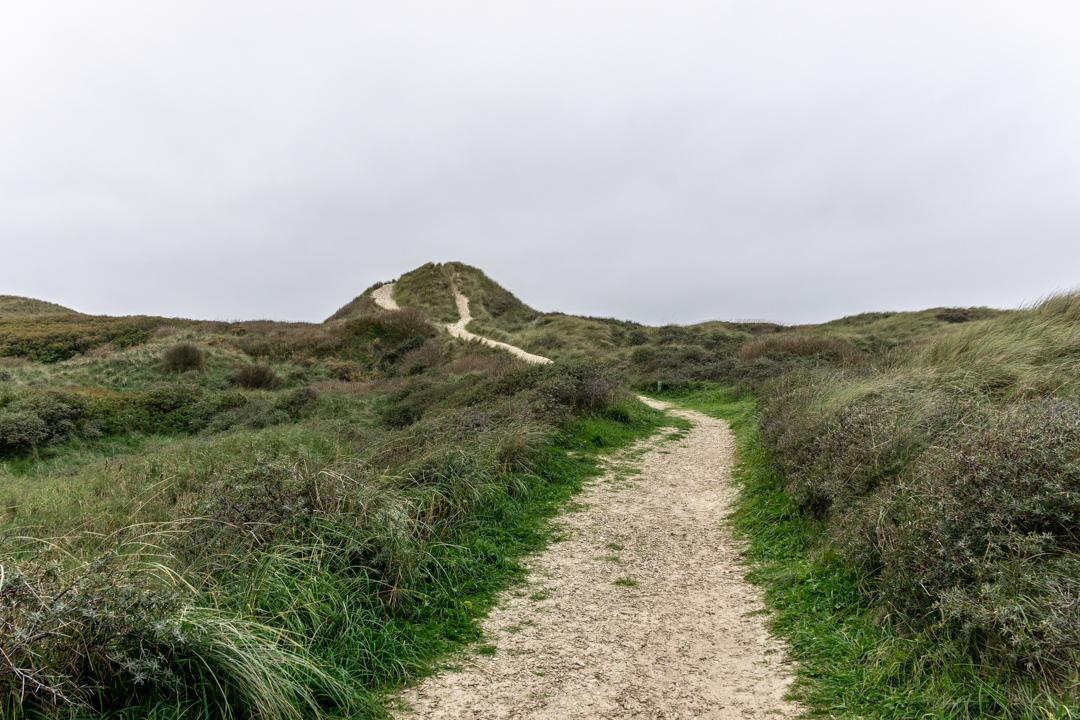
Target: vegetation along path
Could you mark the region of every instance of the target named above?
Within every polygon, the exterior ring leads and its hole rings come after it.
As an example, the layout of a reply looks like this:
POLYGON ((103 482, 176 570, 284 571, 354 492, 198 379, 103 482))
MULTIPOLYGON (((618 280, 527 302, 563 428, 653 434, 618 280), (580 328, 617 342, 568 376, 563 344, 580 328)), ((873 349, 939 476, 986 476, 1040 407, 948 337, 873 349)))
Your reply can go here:
MULTIPOLYGON (((692 429, 646 444, 612 462, 607 474, 579 495, 579 507, 563 517, 565 537, 531 562, 529 588, 506 595, 483 625, 493 643, 470 657, 461 670, 430 677, 405 693, 402 702, 422 718, 747 718, 793 716, 798 709, 783 699, 789 682, 784 648, 765 631, 758 592, 744 580, 738 562, 739 550, 729 530, 720 523, 735 495, 729 479, 734 441, 727 423, 692 411, 674 410, 672 414, 694 423, 692 429)), ((404 709, 398 717, 417 717, 404 709)))
MULTIPOLYGON (((548 358, 530 353, 518 347, 475 334, 465 329, 472 319, 468 298, 455 288, 454 293, 456 303, 460 318, 456 323, 448 324, 444 326, 451 336, 468 341, 477 341, 492 347, 500 348, 525 361, 534 364, 545 364, 553 362, 548 358)), ((373 291, 371 297, 379 306, 389 310, 399 309, 398 303, 392 297, 394 283, 389 283, 381 286, 373 291)))

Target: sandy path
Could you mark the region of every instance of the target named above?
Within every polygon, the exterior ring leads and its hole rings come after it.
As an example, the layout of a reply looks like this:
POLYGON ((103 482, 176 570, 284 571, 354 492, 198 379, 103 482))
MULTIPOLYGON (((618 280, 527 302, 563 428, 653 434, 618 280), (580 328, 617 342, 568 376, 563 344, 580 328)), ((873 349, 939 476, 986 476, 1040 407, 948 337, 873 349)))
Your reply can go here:
POLYGON ((399 309, 399 306, 393 298, 392 294, 394 283, 389 283, 381 286, 373 291, 371 295, 376 304, 385 309, 392 310, 399 309))
POLYGON ((506 595, 482 626, 498 649, 494 656, 471 655, 462 670, 431 677, 403 694, 403 703, 416 711, 399 710, 399 718, 645 718, 756 718, 794 716, 798 709, 783 699, 789 680, 782 646, 768 635, 760 615, 747 615, 762 607, 757 591, 743 579, 736 544, 720 523, 735 493, 728 480, 734 442, 727 424, 692 411, 673 411, 697 424, 684 440, 654 440, 611 461, 607 476, 591 484, 579 498, 582 508, 562 517, 568 537, 531 561, 529 586, 506 595))
MULTIPOLYGON (((518 347, 474 334, 465 329, 472 318, 468 299, 455 288, 454 293, 460 320, 455 323, 445 325, 446 330, 453 336, 464 340, 478 341, 488 346, 502 349, 527 362, 535 364, 545 364, 553 362, 548 358, 529 353, 518 347)), ((372 298, 378 305, 386 309, 399 309, 398 303, 392 299, 393 282, 379 287, 372 292, 372 298)))

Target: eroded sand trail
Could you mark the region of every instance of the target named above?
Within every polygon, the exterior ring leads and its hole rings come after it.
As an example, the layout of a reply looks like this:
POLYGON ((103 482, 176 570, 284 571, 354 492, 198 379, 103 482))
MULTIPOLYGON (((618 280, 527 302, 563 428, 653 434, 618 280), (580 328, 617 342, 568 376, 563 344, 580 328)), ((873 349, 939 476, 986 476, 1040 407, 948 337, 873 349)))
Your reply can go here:
POLYGON ((755 718, 795 716, 797 708, 783 699, 790 680, 782 645, 768 635, 760 615, 748 615, 762 607, 758 592, 743 579, 736 546, 728 530, 719 524, 735 494, 729 480, 734 440, 726 423, 692 411, 673 411, 697 424, 682 440, 653 440, 610 461, 606 477, 592 483, 578 498, 581 508, 560 518, 568 536, 531 561, 529 584, 506 595, 482 626, 498 649, 494 656, 470 655, 461 670, 432 677, 403 694, 403 702, 413 710, 400 710, 397 717, 444 718, 755 718))
MULTIPOLYGON (((452 336, 460 339, 477 341, 489 346, 502 349, 527 362, 534 364, 545 364, 553 362, 548 358, 529 353, 521 348, 485 337, 477 335, 465 329, 472 319, 468 298, 454 287, 455 302, 459 313, 459 320, 455 323, 443 325, 452 336)), ((372 299, 380 306, 386 309, 399 309, 398 305, 392 296, 394 283, 389 283, 381 286, 372 292, 372 299)))

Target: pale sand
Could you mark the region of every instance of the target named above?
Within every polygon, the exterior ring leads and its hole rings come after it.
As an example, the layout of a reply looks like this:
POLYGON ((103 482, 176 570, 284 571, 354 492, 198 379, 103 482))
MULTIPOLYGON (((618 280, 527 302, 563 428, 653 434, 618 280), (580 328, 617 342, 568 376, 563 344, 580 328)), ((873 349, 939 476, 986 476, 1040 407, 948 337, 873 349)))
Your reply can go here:
POLYGON ((498 649, 494 656, 472 655, 462 660, 464 669, 428 678, 401 696, 406 709, 397 711, 398 718, 570 719, 599 718, 761 718, 797 716, 799 708, 783 699, 791 679, 783 645, 768 634, 762 617, 760 593, 744 579, 737 543, 722 522, 735 495, 730 478, 734 441, 727 423, 695 412, 673 411, 697 424, 685 439, 675 441, 656 439, 609 462, 608 476, 589 485, 579 498, 580 508, 561 517, 568 537, 531 560, 528 586, 506 594, 482 626, 498 649), (613 584, 622 576, 638 582, 634 587, 613 584))

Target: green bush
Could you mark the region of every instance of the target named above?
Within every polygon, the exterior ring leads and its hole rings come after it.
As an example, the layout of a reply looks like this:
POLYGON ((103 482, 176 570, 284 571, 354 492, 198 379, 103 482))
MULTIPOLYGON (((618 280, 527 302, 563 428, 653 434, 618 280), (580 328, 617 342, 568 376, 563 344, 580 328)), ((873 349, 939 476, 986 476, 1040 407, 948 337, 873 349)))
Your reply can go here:
POLYGON ((878 613, 899 628, 938 633, 954 652, 1003 679, 1032 678, 1058 696, 1073 682, 1080 651, 1080 533, 1080 406, 1075 393, 1080 384, 1075 358, 1080 296, 1067 295, 1027 310, 970 322, 932 340, 895 353, 881 366, 845 370, 813 369, 792 373, 770 383, 762 394, 761 435, 788 494, 800 510, 820 522, 822 551, 842 557, 847 568, 864 576, 864 586, 878 613))
POLYGON ((47 425, 42 419, 32 412, 2 410, 0 414, 0 453, 22 452, 33 448, 45 443, 51 436, 47 425))

